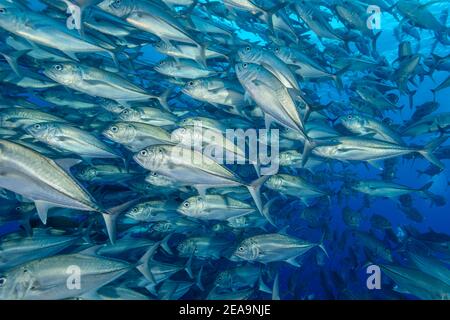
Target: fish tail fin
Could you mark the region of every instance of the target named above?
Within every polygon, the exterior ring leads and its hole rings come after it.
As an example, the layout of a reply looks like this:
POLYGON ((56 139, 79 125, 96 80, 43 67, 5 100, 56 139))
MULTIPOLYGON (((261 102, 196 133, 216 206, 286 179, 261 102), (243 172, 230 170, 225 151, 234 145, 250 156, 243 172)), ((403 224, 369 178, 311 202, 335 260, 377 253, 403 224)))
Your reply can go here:
POLYGON ((383 32, 378 32, 372 39, 372 45, 373 51, 376 51, 377 47, 377 42, 379 38, 382 33, 383 32))
POLYGON ((21 74, 17 63, 18 59, 24 55, 25 55, 31 51, 33 50, 31 49, 28 49, 24 50, 16 51, 12 53, 8 53, 0 52, 0 56, 1 54, 5 59, 8 64, 17 76, 21 77, 21 74))
POLYGON ((324 232, 321 239, 320 244, 319 242, 318 246, 325 254, 329 259, 330 257, 324 245, 324 241, 326 236, 326 232, 324 232))
POLYGON ((171 92, 172 94, 172 88, 169 88, 165 90, 157 99, 165 111, 171 112, 171 110, 168 104, 168 97, 169 99, 171 92))
POLYGON ((102 213, 102 214, 105 224, 108 236, 111 243, 111 244, 115 244, 117 228, 116 223, 117 218, 120 213, 121 212, 112 213, 106 212, 108 213, 102 213))
POLYGON ((279 273, 277 272, 274 280, 272 292, 272 300, 281 300, 280 296, 279 287, 279 273))
POLYGON ((168 254, 173 255, 173 251, 171 249, 169 245, 169 241, 172 235, 172 233, 171 233, 166 236, 165 236, 163 240, 161 240, 161 246, 168 254))
POLYGON ((249 185, 247 185, 247 187, 257 207, 259 212, 273 225, 274 225, 273 221, 271 219, 268 215, 265 215, 264 211, 261 197, 260 190, 262 186, 267 180, 270 176, 262 176, 253 182, 249 185))
POLYGON ((132 200, 112 208, 110 208, 107 210, 103 210, 102 214, 105 224, 109 239, 112 244, 114 244, 116 239, 116 233, 117 229, 116 222, 119 215, 126 209, 130 206, 136 203, 139 200, 132 200))
POLYGON ((273 22, 273 15, 275 15, 278 11, 282 9, 288 5, 288 3, 283 1, 279 1, 281 2, 268 10, 266 10, 265 14, 264 14, 267 19, 267 25, 270 32, 274 35, 275 35, 275 32, 273 22))
POLYGON ((308 137, 306 135, 306 141, 305 139, 304 146, 302 156, 302 166, 303 168, 306 164, 312 151, 316 146, 316 142, 308 137))
POLYGON ((418 189, 418 192, 422 194, 424 197, 429 198, 432 202, 433 204, 433 195, 429 190, 432 186, 434 182, 432 181, 430 181, 418 189))
POLYGON ((424 192, 429 190, 433 184, 433 181, 427 183, 418 189, 423 192, 424 192))
POLYGON ((433 153, 436 149, 448 139, 448 137, 444 136, 442 136, 432 141, 428 144, 421 150, 418 151, 423 157, 436 166, 441 169, 444 169, 444 165, 433 153))
POLYGON ((335 145, 340 143, 330 140, 328 140, 320 141, 312 139, 307 136, 305 136, 305 140, 303 152, 302 157, 302 166, 304 167, 306 164, 310 156, 312 151, 316 148, 320 146, 330 146, 335 145))
POLYGON ((336 84, 336 88, 341 91, 344 87, 342 79, 342 77, 351 67, 351 65, 348 65, 346 66, 337 72, 333 75, 333 80, 334 80, 336 84))
POLYGON ((200 49, 200 53, 198 57, 195 58, 196 62, 200 64, 202 66, 206 68, 207 67, 206 50, 207 50, 206 45, 197 44, 198 48, 200 49))
POLYGON ((154 284, 156 284, 156 282, 154 276, 151 271, 149 267, 149 262, 152 258, 158 248, 161 242, 157 242, 153 245, 152 245, 140 259, 137 264, 136 267, 144 276, 145 278, 154 284))
POLYGON ((196 281, 196 285, 201 291, 205 291, 205 289, 201 281, 202 276, 203 272, 204 265, 202 265, 197 275, 196 281))
POLYGON ((185 271, 192 280, 194 278, 192 270, 192 266, 193 254, 191 254, 184 268, 185 271))
POLYGON ((432 91, 433 97, 433 101, 436 102, 436 89, 430 89, 431 93, 432 91))
POLYGON ((266 285, 262 278, 262 274, 261 271, 259 276, 258 283, 258 289, 259 291, 271 294, 272 292, 270 288, 266 285))

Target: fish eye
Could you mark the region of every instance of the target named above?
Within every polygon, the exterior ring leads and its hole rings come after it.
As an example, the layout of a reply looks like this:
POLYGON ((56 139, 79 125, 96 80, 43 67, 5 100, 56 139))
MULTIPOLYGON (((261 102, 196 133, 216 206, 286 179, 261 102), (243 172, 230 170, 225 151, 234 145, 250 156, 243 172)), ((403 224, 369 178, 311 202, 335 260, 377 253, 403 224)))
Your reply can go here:
POLYGON ((249 52, 251 49, 248 45, 245 49, 245 51, 249 52))
POLYGON ((248 66, 247 62, 246 64, 245 62, 243 65, 244 68, 247 68, 248 66))
POLYGON ((132 210, 133 213, 137 213, 138 212, 138 208, 136 207, 135 206, 132 210))
POLYGON ((40 124, 36 124, 32 127, 35 129, 40 129, 41 127, 41 125, 40 124))
POLYGON ((244 247, 242 246, 237 249, 241 252, 245 251, 244 250, 244 247))
POLYGON ((188 85, 191 86, 195 85, 194 84, 194 82, 193 81, 189 81, 188 85))
POLYGON ((123 115, 124 113, 125 115, 129 113, 129 109, 128 111, 127 109, 123 111, 123 115))
POLYGON ((161 155, 163 153, 163 149, 162 148, 158 148, 158 151, 161 155))
POLYGON ((148 155, 148 152, 145 150, 141 150, 140 153, 140 155, 144 157, 148 155))
POLYGON ((7 12, 7 9, 5 8, 0 8, 0 14, 3 14, 7 12))
POLYGON ((54 66, 54 69, 58 71, 62 71, 63 70, 63 66, 59 64, 58 64, 54 66))
POLYGON ((347 118, 350 120, 353 118, 352 115, 348 115, 347 118))
POLYGON ((156 177, 157 175, 157 173, 155 172, 151 172, 151 176, 156 177))
POLYGON ((113 126, 112 128, 111 126, 111 131, 113 132, 117 132, 119 130, 117 126, 113 126))
POLYGON ((1 277, 0 280, 0 286, 1 288, 4 284, 5 286, 5 284, 7 280, 5 277, 1 277))
POLYGON ((115 0, 112 5, 113 7, 118 8, 121 6, 121 0, 115 0))
POLYGON ((22 207, 18 206, 14 209, 19 212, 23 210, 20 208, 22 207))
POLYGON ((190 207, 190 203, 186 201, 186 202, 183 203, 183 205, 185 208, 189 208, 190 207))

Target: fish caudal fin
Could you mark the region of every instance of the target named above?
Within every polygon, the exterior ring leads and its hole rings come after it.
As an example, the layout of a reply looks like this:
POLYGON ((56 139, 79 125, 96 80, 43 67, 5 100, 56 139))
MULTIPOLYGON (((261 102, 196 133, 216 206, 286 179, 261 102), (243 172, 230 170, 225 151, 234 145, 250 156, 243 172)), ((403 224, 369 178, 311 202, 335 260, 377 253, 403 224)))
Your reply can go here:
POLYGON ((139 200, 132 200, 125 203, 115 207, 109 209, 102 213, 103 218, 105 223, 109 239, 112 244, 116 243, 115 242, 116 236, 116 221, 119 215, 125 210, 129 207, 137 202, 139 200))
POLYGON ((261 187, 267 180, 271 176, 262 176, 253 182, 249 185, 247 187, 260 213, 273 225, 275 225, 271 219, 270 216, 264 214, 265 210, 263 210, 263 206, 260 191, 261 187))
POLYGON ((433 153, 436 149, 448 139, 449 138, 444 136, 436 139, 432 141, 428 144, 421 150, 418 151, 422 156, 434 165, 441 169, 444 169, 444 165, 433 153))
POLYGON ((153 246, 151 246, 138 262, 136 268, 143 274, 145 278, 154 284, 156 284, 155 278, 154 277, 149 267, 149 262, 160 245, 160 242, 156 242, 153 246))

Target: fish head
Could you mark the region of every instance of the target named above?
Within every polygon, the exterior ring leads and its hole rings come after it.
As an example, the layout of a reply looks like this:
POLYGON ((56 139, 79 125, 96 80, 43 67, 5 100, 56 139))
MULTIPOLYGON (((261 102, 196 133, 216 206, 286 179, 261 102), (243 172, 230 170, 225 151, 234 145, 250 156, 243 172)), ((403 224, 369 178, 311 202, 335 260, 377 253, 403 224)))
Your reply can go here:
POLYGON ((254 240, 253 242, 251 238, 243 241, 242 241, 236 249, 232 256, 233 259, 239 258, 238 259, 249 261, 252 261, 257 259, 259 255, 259 248, 256 242, 254 240))
POLYGON ((134 121, 136 121, 140 119, 140 115, 138 110, 131 108, 125 108, 119 115, 119 119, 129 122, 134 121))
POLYGON ((279 58, 284 61, 285 59, 289 57, 289 53, 288 48, 284 48, 280 46, 274 45, 272 45, 266 48, 274 54, 279 58))
POLYGON ((177 64, 175 60, 173 59, 168 58, 159 62, 154 68, 155 71, 164 74, 172 74, 177 68, 177 64))
POLYGON ((161 53, 166 53, 170 52, 173 48, 173 46, 169 43, 166 41, 164 41, 160 40, 154 44, 155 49, 161 53))
POLYGON ((48 63, 44 65, 44 69, 43 73, 48 77, 53 80, 64 85, 70 85, 78 83, 82 80, 82 72, 80 67, 76 63, 68 62, 58 62, 56 63, 48 63))
POLYGON ((231 288, 232 284, 232 276, 230 271, 226 270, 227 271, 220 272, 217 277, 214 283, 215 286, 221 288, 231 288))
POLYGON ((33 202, 23 202, 25 203, 21 203, 14 208, 14 211, 21 214, 25 214, 33 211, 34 209, 35 211, 35 206, 33 202))
POLYGON ((0 127, 5 128, 14 128, 18 127, 18 126, 14 118, 10 114, 6 113, 0 113, 0 127))
POLYGON ((1 27, 11 32, 13 30, 17 31, 19 27, 20 20, 26 15, 26 12, 13 2, 5 1, 0 1, 0 27, 1 27))
POLYGON ((200 141, 201 137, 196 131, 196 128, 190 127, 180 127, 182 128, 175 129, 171 134, 171 142, 178 144, 189 146, 193 146, 194 144, 195 143, 200 141))
POLYGON ((108 128, 104 130, 102 134, 108 138, 116 142, 123 143, 128 143, 133 141, 136 136, 136 128, 130 123, 112 123, 108 128))
POLYGON ((239 49, 237 52, 237 54, 239 58, 242 62, 248 62, 252 63, 253 62, 257 63, 261 58, 263 52, 260 48, 253 46, 248 45, 239 49))
POLYGON ((173 229, 173 224, 169 221, 161 221, 157 222, 152 225, 152 230, 153 230, 157 232, 163 232, 161 233, 171 232, 173 229))
POLYGON ((367 125, 367 120, 363 117, 357 114, 349 114, 340 117, 337 123, 342 125, 343 126, 348 130, 354 133, 360 133, 363 128, 367 125))
POLYGON ((132 0, 104 0, 104 1, 98 4, 97 6, 104 11, 118 17, 127 17, 134 9, 134 1, 132 0))
POLYGON ((139 204, 129 209, 125 214, 125 216, 132 219, 139 220, 139 219, 142 215, 144 211, 144 207, 145 208, 143 204, 139 204))
POLYGON ((244 62, 236 64, 235 68, 236 74, 238 78, 241 82, 249 82, 255 80, 261 68, 261 66, 256 64, 244 62))
POLYGON ((140 165, 145 168, 149 170, 156 171, 168 160, 168 150, 162 145, 157 145, 153 146, 150 146, 140 151, 133 156, 133 159, 140 165))
POLYGON ((182 92, 188 95, 192 95, 197 96, 205 89, 206 89, 205 82, 204 80, 199 79, 197 80, 191 80, 185 83, 185 84, 182 88, 182 92))
POLYGON ((280 165, 290 165, 299 161, 301 161, 302 157, 301 153, 297 152, 299 151, 291 150, 290 150, 280 153, 279 158, 280 165))
POLYGON ((227 220, 228 225, 233 228, 241 228, 245 226, 246 226, 248 217, 244 216, 237 216, 239 217, 234 217, 227 220))
POLYGON ((44 123, 36 123, 25 127, 24 130, 35 138, 40 139, 46 139, 51 137, 55 127, 55 124, 49 123, 44 123))
POLYGON ((195 196, 187 199, 178 207, 177 211, 182 214, 191 217, 195 217, 202 213, 204 209, 205 205, 205 201, 203 197, 199 196, 195 196))
POLYGON ((76 177, 81 180, 84 181, 90 181, 94 179, 97 175, 98 173, 96 168, 92 166, 84 166, 78 173, 77 171, 76 177))
POLYGON ((101 98, 99 98, 98 101, 99 106, 106 110, 107 111, 112 113, 119 114, 125 109, 125 107, 118 103, 112 100, 101 98))
POLYGON ((147 175, 145 180, 149 183, 156 186, 163 187, 167 187, 172 185, 173 183, 173 181, 169 178, 156 172, 152 171, 147 175))
POLYGON ((25 299, 31 291, 35 290, 38 284, 31 270, 26 267, 28 266, 22 266, 11 270, 6 272, 2 276, 0 273, 0 299, 5 300, 18 300, 25 299))
POLYGON ((186 239, 177 245, 177 250, 180 256, 184 257, 188 257, 195 252, 196 248, 195 242, 191 239, 186 239))
POLYGON ((265 183, 265 185, 269 188, 273 190, 280 190, 283 184, 283 180, 281 176, 277 175, 272 175, 265 183))
POLYGON ((370 192, 373 188, 373 187, 363 181, 352 181, 354 182, 350 182, 350 188, 356 191, 358 191, 364 193, 370 193, 370 192))
POLYGON ((218 232, 223 232, 227 230, 226 224, 222 223, 217 223, 215 224, 211 227, 211 230, 214 232, 220 233, 218 232))

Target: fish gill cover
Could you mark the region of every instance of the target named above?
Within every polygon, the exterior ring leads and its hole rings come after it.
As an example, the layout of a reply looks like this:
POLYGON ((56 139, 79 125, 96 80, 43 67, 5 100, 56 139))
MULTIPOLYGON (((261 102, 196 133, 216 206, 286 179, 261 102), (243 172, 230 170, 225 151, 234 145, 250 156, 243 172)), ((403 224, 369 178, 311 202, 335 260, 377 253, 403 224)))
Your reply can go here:
POLYGON ((210 0, 54 0, 26 1, 0 0, 0 299, 377 299, 448 299, 450 295, 450 232, 448 184, 450 110, 449 105, 450 66, 448 1, 386 0, 210 0))

